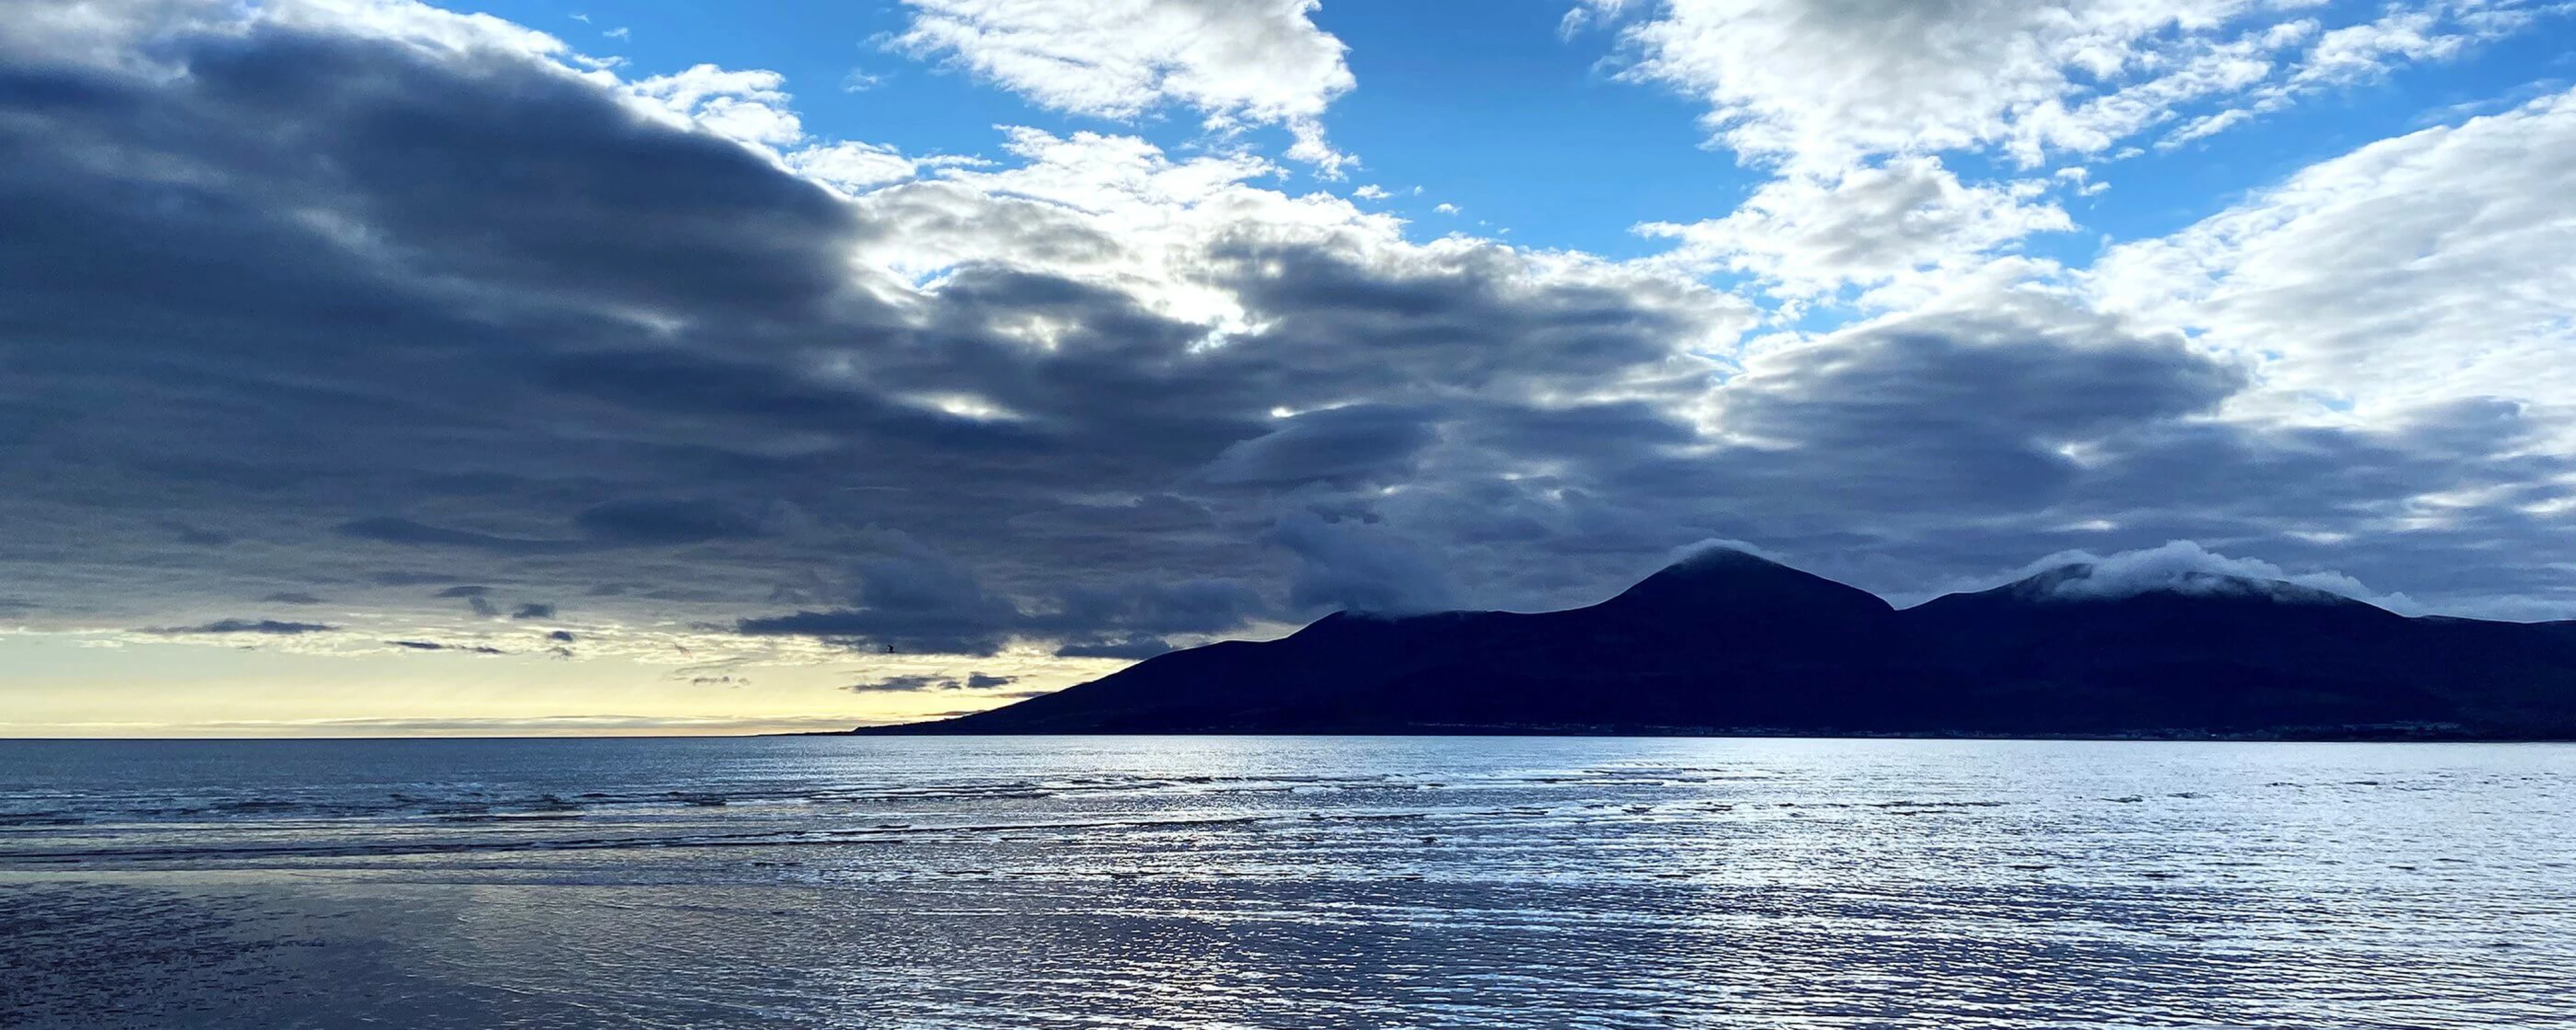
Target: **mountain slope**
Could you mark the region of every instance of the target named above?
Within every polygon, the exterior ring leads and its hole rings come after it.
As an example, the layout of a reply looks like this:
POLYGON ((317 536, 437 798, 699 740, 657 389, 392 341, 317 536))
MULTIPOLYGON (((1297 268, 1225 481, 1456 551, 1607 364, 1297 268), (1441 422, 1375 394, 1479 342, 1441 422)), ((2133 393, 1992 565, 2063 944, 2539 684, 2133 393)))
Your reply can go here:
POLYGON ((2576 736, 2576 626, 2407 618, 2358 601, 2285 583, 2208 576, 2138 593, 2093 590, 2090 567, 2072 566, 1984 592, 1952 595, 1900 612, 1871 594, 1741 552, 1715 549, 1663 570, 1602 604, 1552 613, 1456 612, 1400 617, 1333 614, 1280 641, 1222 643, 1160 656, 1102 679, 985 713, 865 733, 1406 733, 1527 732, 1980 735, 2186 735, 2499 738, 2576 736))

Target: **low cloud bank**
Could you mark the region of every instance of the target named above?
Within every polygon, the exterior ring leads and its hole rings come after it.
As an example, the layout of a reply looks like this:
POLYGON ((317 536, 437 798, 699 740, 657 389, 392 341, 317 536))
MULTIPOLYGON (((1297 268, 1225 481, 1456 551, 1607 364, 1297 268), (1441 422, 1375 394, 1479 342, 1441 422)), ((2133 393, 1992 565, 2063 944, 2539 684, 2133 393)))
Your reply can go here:
POLYGON ((2125 551, 2103 556, 2080 550, 2058 552, 2024 567, 2016 578, 2046 576, 2045 587, 2054 596, 2069 599, 2113 599, 2157 591, 2197 594, 2263 592, 2297 600, 2304 591, 2317 591, 2363 601, 2406 614, 2420 614, 2421 606, 2402 593, 2378 593, 2351 576, 2329 570, 2296 574, 2261 559, 2227 557, 2190 540, 2175 540, 2154 548, 2125 551))

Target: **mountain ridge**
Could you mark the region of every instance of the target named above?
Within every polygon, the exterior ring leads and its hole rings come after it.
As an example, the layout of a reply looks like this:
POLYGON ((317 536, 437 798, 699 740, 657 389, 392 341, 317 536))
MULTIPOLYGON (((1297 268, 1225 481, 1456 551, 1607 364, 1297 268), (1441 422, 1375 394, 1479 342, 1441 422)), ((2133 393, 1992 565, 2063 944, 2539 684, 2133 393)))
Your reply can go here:
POLYGON ((1103 678, 985 712, 851 733, 1538 733, 1921 736, 2235 737, 2318 739, 2576 739, 2576 623, 2509 623, 2401 615, 2357 599, 2282 581, 2196 572, 2148 588, 2094 583, 2094 567, 2062 565, 1989 590, 1951 594, 1902 610, 1871 593, 1741 551, 1716 547, 1676 562, 1601 603, 1546 613, 1467 611, 1390 616, 1333 613, 1277 641, 1226 641, 1158 656, 1103 678))

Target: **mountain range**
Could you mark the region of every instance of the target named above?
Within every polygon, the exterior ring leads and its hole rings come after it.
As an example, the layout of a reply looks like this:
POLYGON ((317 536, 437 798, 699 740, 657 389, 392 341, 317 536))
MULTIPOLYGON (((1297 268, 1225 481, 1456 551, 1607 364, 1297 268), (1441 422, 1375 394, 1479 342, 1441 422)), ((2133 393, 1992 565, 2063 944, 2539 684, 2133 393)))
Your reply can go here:
POLYGON ((1599 605, 1545 613, 1469 611, 1400 616, 1335 613, 1277 641, 1222 642, 1161 655, 1100 679, 993 710, 932 722, 852 731, 918 734, 1188 733, 1821 735, 2267 738, 2272 739, 2576 739, 2576 622, 2525 623, 2405 616, 2345 596, 2279 581, 2195 572, 2142 589, 2106 589, 2090 564, 2065 565, 1991 590, 1949 595, 1900 611, 1876 595, 1737 550, 1711 549, 1668 567, 1599 605))

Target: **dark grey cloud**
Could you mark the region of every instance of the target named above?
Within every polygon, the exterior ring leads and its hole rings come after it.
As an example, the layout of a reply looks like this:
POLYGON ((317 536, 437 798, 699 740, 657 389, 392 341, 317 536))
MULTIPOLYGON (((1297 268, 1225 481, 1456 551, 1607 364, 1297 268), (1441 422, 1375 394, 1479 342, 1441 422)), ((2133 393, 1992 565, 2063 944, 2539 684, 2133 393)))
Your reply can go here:
POLYGON ((235 541, 233 536, 174 521, 166 521, 160 524, 182 542, 193 545, 205 547, 218 547, 227 545, 235 541))
POLYGON ((752 537, 761 534, 757 521, 718 502, 680 500, 633 500, 607 503, 584 510, 575 517, 575 523, 597 539, 623 543, 654 544, 686 544, 726 538, 752 537))
POLYGON ((381 571, 367 574, 364 578, 369 582, 382 586, 404 586, 454 583, 459 577, 440 573, 426 573, 399 571, 381 571))
POLYGON ((1341 609, 1384 614, 1416 613, 1458 607, 1459 601, 1447 570, 1424 549, 1380 528, 1355 521, 1337 521, 1309 513, 1298 513, 1280 521, 1270 536, 1301 560, 1290 588, 1290 603, 1300 608, 1341 609))
POLYGON ((306 606, 326 603, 321 599, 309 593, 299 591, 274 592, 261 598, 262 602, 306 606))
POLYGON ((330 631, 339 627, 324 624, 262 619, 228 618, 192 626, 156 628, 143 631, 160 635, 215 634, 297 635, 330 631))
POLYGON ((1059 657, 1103 658, 1141 660, 1175 650, 1175 645, 1165 638, 1152 636, 1129 636, 1127 637, 1071 640, 1059 645, 1053 653, 1059 657))
MULTIPOLYGON (((1759 361, 1722 393, 1721 426, 1741 443, 1706 454, 1639 464, 1631 475, 1689 488, 1776 499, 1796 507, 1787 516, 1812 519, 1815 509, 1854 511, 1884 520, 1919 511, 1943 519, 2032 511, 2074 494, 2093 473, 2092 455, 2133 435, 2208 412, 2245 384, 2245 373, 2188 351, 2177 340, 2141 340, 2098 326, 2089 333, 2020 318, 1935 316, 1847 333, 1832 341, 1759 361)), ((1631 480, 1614 484, 1632 494, 1653 490, 1656 483, 1631 480)))
POLYGON ((846 689, 855 693, 890 692, 911 692, 936 689, 951 690, 958 688, 958 681, 951 677, 932 675, 899 675, 852 685, 846 689))
POLYGON ((484 655, 502 655, 508 653, 504 650, 486 645, 477 645, 455 644, 416 640, 387 640, 386 644, 407 650, 422 651, 452 651, 484 655))
POLYGON ((1276 431, 1228 446, 1203 472, 1215 483, 1293 485, 1318 480, 1403 479, 1411 459, 1436 439, 1436 429, 1427 411, 1385 406, 1359 405, 1307 413, 1286 420, 1287 424, 1276 431))
POLYGON ((855 693, 941 691, 990 691, 1017 682, 1017 677, 993 675, 977 672, 970 674, 962 680, 952 676, 929 674, 912 674, 892 676, 852 685, 845 689, 855 693))
POLYGON ((1205 634, 1237 629, 1267 610, 1258 595, 1237 582, 1213 580, 1166 585, 1140 580, 1109 586, 1078 586, 1062 592, 1043 608, 1023 608, 1019 601, 994 593, 971 571, 953 559, 916 547, 911 554, 860 561, 853 569, 859 583, 850 607, 740 620, 739 631, 757 635, 798 635, 830 638, 867 650, 991 655, 1015 638, 1061 639, 1099 648, 1112 636, 1130 650, 1169 650, 1161 638, 1173 634, 1205 634))
POLYGON ((461 548, 505 555, 563 554, 618 547, 690 544, 720 539, 754 537, 762 534, 759 522, 715 501, 637 500, 604 503, 578 512, 570 520, 585 536, 578 538, 520 538, 431 525, 395 516, 368 517, 343 523, 337 529, 347 536, 395 544, 461 548))
POLYGON ((886 647, 899 651, 990 655, 998 651, 1021 621, 1021 612, 1012 600, 990 593, 972 572, 956 562, 925 551, 913 555, 870 559, 857 564, 858 589, 853 608, 742 620, 739 627, 744 633, 808 635, 845 639, 857 645, 886 647))
POLYGON ((556 606, 552 604, 531 602, 518 605, 509 616, 515 620, 536 620, 553 619, 556 615, 556 606))
POLYGON ((434 526, 399 517, 383 516, 349 521, 338 526, 340 533, 357 538, 394 544, 456 547, 510 555, 562 553, 582 548, 585 542, 573 540, 523 539, 434 526))

